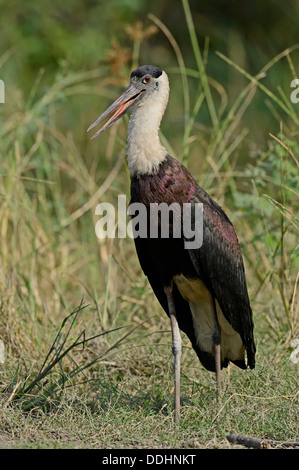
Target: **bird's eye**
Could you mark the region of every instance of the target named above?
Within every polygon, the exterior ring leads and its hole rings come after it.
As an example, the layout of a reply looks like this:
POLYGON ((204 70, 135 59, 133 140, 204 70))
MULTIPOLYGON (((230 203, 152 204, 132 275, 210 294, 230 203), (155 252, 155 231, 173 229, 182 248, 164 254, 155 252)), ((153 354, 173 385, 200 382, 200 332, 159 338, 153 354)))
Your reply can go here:
POLYGON ((145 76, 143 80, 143 84, 144 82, 145 84, 150 82, 151 78, 150 76, 145 76))

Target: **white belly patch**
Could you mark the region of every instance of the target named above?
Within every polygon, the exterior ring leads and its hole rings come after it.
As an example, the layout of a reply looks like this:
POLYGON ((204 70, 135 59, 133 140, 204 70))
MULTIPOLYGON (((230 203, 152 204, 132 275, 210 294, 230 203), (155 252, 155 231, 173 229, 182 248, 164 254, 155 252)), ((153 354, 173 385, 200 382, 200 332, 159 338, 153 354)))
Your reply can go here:
MULTIPOLYGON (((212 301, 208 290, 204 284, 200 279, 188 279, 183 274, 175 275, 173 279, 181 295, 189 304, 192 315, 194 329, 197 342, 200 349, 214 355, 214 350, 212 338, 212 334, 214 330, 214 325, 212 301)), ((245 349, 240 336, 232 327, 228 322, 224 316, 216 299, 216 308, 218 321, 221 329, 221 359, 240 360, 244 359, 244 353, 245 349)))

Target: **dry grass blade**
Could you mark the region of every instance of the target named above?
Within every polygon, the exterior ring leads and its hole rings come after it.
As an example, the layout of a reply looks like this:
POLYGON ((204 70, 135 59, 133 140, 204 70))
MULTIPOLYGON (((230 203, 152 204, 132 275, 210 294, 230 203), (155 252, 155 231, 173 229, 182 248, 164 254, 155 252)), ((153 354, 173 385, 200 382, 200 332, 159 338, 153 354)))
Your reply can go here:
POLYGON ((64 319, 60 328, 39 371, 34 379, 28 383, 28 377, 18 383, 14 388, 8 400, 23 398, 31 394, 33 390, 37 385, 41 388, 44 379, 50 376, 57 364, 59 364, 62 377, 42 391, 42 395, 28 401, 22 405, 23 410, 27 410, 38 403, 44 402, 47 398, 53 394, 56 389, 79 373, 96 363, 106 354, 116 347, 137 328, 134 328, 124 335, 103 353, 95 359, 82 366, 77 366, 71 371, 65 374, 61 365, 63 358, 80 346, 84 348, 88 343, 98 338, 119 330, 125 328, 124 326, 108 330, 90 337, 86 338, 84 329, 75 340, 72 340, 70 345, 66 347, 66 344, 72 330, 79 314, 87 307, 82 300, 79 306, 70 314, 64 319), (68 325, 68 328, 63 338, 63 329, 68 325))
POLYGON ((61 226, 65 227, 70 224, 83 215, 95 205, 99 201, 101 197, 107 190, 116 177, 123 163, 124 156, 120 155, 115 165, 105 180, 90 199, 82 206, 73 213, 67 218, 61 221, 61 226))
POLYGON ((271 133, 268 134, 283 147, 291 156, 296 164, 299 169, 299 162, 295 156, 293 152, 282 140, 275 136, 271 133))
POLYGON ((270 196, 266 194, 262 195, 267 198, 274 207, 295 227, 297 231, 299 231, 299 221, 298 217, 281 203, 270 196))
POLYGON ((281 398, 283 399, 290 400, 296 398, 298 398, 298 393, 294 395, 284 396, 286 395, 281 395, 266 397, 262 397, 243 394, 237 393, 233 393, 233 394, 229 396, 229 397, 221 407, 213 419, 212 422, 213 423, 217 420, 227 405, 233 398, 238 397, 246 398, 251 399, 265 401, 271 400, 276 400, 281 398))

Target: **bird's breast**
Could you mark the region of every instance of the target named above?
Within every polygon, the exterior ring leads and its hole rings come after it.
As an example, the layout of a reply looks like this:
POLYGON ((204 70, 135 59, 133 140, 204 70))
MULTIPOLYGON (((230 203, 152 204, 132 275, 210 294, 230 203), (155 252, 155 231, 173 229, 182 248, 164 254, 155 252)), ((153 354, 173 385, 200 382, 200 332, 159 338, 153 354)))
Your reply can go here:
POLYGON ((148 206, 152 203, 156 203, 158 204, 165 203, 169 205, 175 202, 181 204, 190 202, 190 201, 195 192, 196 184, 193 178, 183 165, 176 160, 169 156, 166 156, 162 163, 151 174, 136 175, 131 178, 131 202, 137 202, 142 203, 148 206))

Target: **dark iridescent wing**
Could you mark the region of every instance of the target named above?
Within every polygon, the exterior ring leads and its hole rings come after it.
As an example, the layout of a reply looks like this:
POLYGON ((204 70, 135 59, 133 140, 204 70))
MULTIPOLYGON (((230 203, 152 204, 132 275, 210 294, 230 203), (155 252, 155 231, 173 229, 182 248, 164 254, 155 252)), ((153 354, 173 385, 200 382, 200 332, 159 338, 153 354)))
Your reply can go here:
POLYGON ((253 369, 255 362, 255 348, 253 334, 253 326, 252 313, 249 300, 245 276, 244 266, 241 252, 237 237, 231 223, 223 211, 208 195, 203 189, 197 186, 195 194, 192 199, 192 202, 196 202, 203 203, 203 243, 200 249, 189 250, 189 254, 194 267, 199 276, 205 283, 217 300, 224 315, 235 331, 239 333, 247 350, 248 364, 253 369))

